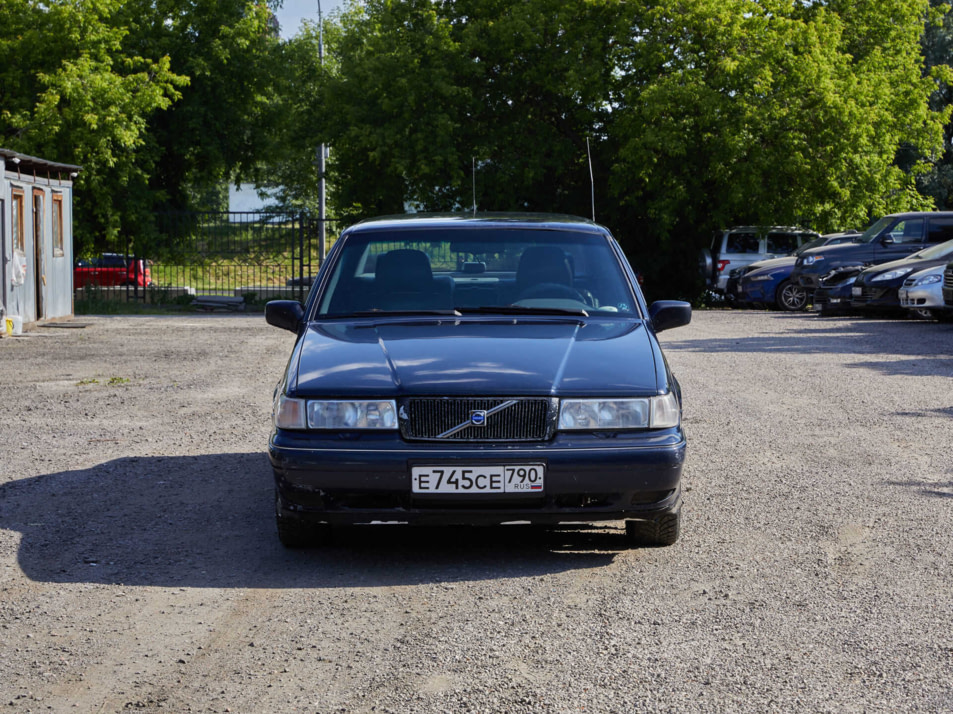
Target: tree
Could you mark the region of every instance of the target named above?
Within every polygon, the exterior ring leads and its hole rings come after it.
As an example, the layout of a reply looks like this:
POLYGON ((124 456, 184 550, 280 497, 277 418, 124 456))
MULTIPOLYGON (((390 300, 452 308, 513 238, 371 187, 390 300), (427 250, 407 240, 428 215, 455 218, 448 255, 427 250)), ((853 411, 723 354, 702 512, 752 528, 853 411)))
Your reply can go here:
POLYGON ((734 223, 799 223, 825 230, 865 225, 868 218, 894 210, 929 207, 930 201, 916 192, 913 174, 902 171, 894 160, 901 145, 910 144, 926 155, 938 152, 948 111, 931 111, 927 100, 937 83, 922 75, 918 41, 926 9, 925 2, 902 0, 880 3, 838 3, 812 4, 711 0, 663 0, 634 18, 636 30, 628 47, 619 132, 627 138, 614 169, 614 193, 634 211, 643 225, 651 224, 668 259, 659 267, 666 280, 675 280, 711 230, 734 223))
POLYGON ((4 100, 0 109, 0 143, 12 149, 84 167, 76 182, 76 246, 103 246, 119 234, 124 218, 152 208, 147 185, 152 158, 147 141, 147 122, 153 114, 169 107, 187 81, 172 71, 168 57, 147 58, 124 54, 120 46, 127 31, 113 22, 121 3, 116 0, 72 0, 48 4, 27 0, 8 0, 0 5, 0 93, 4 100))
POLYGON ((171 110, 151 116, 149 132, 159 158, 150 183, 162 207, 191 209, 190 194, 232 180, 248 179, 264 183, 264 168, 275 150, 282 117, 278 111, 280 78, 286 73, 279 60, 281 48, 271 6, 252 0, 132 0, 124 3, 121 21, 130 28, 123 45, 127 53, 151 57, 168 57, 173 70, 189 78, 189 83, 171 110))
POLYGON ((408 202, 428 208, 468 207, 475 187, 480 208, 590 212, 586 138, 596 178, 597 218, 612 228, 635 263, 688 296, 697 253, 713 229, 741 222, 798 223, 826 230, 864 224, 870 216, 931 203, 917 192, 914 178, 923 161, 904 170, 894 161, 901 146, 914 147, 917 157, 937 157, 948 110, 931 108, 928 101, 943 77, 924 72, 918 43, 927 13, 927 0, 805 3, 792 0, 660 0, 644 3, 598 0, 570 4, 551 0, 462 0, 452 3, 371 1, 351 6, 328 45, 335 61, 316 93, 317 136, 334 145, 333 178, 339 208, 354 214, 401 210, 408 202), (474 157, 478 163, 476 186, 471 185, 470 168, 474 157))

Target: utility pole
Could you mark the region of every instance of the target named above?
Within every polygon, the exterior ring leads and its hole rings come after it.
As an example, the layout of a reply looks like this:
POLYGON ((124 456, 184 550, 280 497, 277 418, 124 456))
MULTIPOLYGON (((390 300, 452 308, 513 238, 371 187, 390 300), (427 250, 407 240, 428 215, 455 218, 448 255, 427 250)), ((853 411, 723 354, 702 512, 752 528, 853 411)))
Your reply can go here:
MULTIPOLYGON (((323 141, 319 147, 318 154, 319 196, 319 261, 322 266, 326 253, 326 186, 325 181, 327 149, 323 141)), ((323 74, 324 49, 323 40, 323 19, 320 0, 317 0, 319 23, 319 42, 318 46, 319 56, 319 65, 323 74)))

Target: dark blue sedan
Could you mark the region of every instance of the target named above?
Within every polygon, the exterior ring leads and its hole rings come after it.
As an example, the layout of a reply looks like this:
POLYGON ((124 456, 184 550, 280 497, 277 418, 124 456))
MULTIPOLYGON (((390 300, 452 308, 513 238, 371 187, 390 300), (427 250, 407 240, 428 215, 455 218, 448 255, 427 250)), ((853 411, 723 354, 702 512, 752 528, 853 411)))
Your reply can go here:
POLYGON ((804 309, 811 297, 807 290, 791 279, 798 256, 813 248, 851 242, 857 235, 855 231, 821 236, 801 246, 790 255, 756 262, 746 267, 740 274, 736 282, 734 300, 737 305, 759 305, 772 306, 784 311, 795 311, 804 309))
POLYGON ((583 219, 562 216, 493 214, 477 216, 405 216, 364 221, 344 231, 325 261, 305 304, 277 300, 266 305, 267 322, 298 334, 291 358, 276 390, 269 453, 275 476, 278 535, 286 547, 306 546, 328 539, 333 525, 385 523, 490 525, 523 522, 547 524, 624 520, 630 542, 653 545, 673 544, 680 533, 681 475, 687 445, 681 425, 681 391, 659 345, 655 333, 690 322, 691 306, 674 300, 646 304, 634 273, 608 229, 583 219))

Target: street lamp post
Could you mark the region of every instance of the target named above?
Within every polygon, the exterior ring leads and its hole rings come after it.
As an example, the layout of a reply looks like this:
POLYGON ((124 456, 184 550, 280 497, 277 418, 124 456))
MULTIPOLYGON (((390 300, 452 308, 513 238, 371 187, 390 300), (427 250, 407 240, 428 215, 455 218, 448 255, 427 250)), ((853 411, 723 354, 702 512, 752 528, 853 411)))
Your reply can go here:
MULTIPOLYGON (((325 180, 327 149, 323 141, 319 148, 318 153, 319 197, 319 260, 322 265, 326 254, 326 187, 325 180)), ((324 52, 323 39, 323 20, 320 0, 317 0, 319 23, 319 42, 318 46, 319 56, 319 66, 323 69, 324 52)))

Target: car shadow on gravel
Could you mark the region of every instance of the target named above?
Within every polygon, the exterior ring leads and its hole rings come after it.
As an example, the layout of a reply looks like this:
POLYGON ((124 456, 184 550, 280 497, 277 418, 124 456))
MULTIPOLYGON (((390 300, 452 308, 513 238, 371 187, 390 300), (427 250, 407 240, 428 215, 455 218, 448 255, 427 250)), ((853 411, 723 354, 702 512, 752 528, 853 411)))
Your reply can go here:
POLYGON ((331 546, 314 550, 288 551, 279 544, 274 526, 272 473, 264 453, 168 457, 130 457, 107 462, 89 469, 55 473, 0 484, 0 529, 20 534, 17 563, 33 581, 182 587, 327 588, 358 586, 368 587, 523 577, 608 566, 625 547, 621 527, 545 530, 520 527, 481 528, 413 528, 390 526, 339 529, 331 546))

